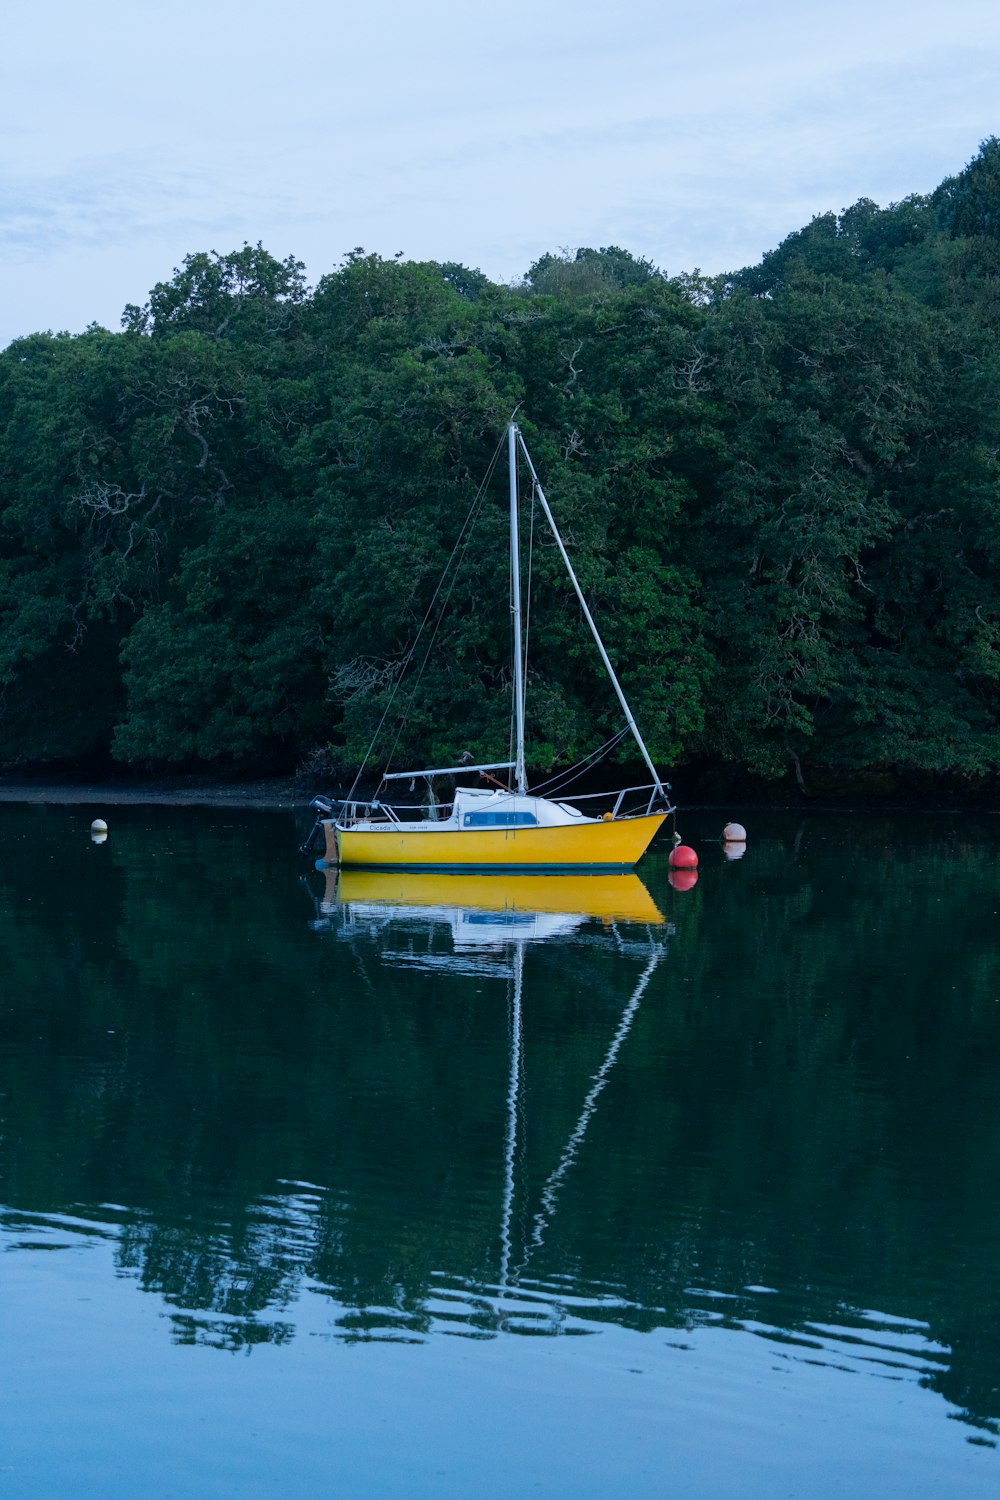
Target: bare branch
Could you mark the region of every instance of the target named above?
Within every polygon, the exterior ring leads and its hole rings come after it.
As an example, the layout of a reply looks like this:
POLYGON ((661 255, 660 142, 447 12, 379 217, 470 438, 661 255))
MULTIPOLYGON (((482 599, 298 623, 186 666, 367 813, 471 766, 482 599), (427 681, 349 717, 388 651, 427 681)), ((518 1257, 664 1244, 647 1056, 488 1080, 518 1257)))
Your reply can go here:
POLYGON ((674 366, 674 384, 685 388, 695 394, 709 389, 708 382, 702 378, 702 374, 716 364, 717 360, 695 344, 691 359, 674 366))

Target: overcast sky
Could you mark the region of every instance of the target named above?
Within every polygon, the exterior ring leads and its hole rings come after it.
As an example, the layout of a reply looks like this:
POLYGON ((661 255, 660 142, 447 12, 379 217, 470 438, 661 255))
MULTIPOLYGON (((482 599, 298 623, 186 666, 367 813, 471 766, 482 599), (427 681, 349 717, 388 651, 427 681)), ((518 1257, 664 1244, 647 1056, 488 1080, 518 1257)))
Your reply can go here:
POLYGON ((40 328, 80 330, 93 320, 116 328, 125 302, 139 301, 190 252, 260 241, 279 258, 294 252, 314 281, 357 244, 387 256, 465 261, 501 281, 518 276, 545 250, 615 243, 649 257, 669 272, 732 270, 754 261, 814 214, 870 197, 883 204, 930 189, 974 155, 982 138, 1000 131, 1000 5, 990 0, 616 0, 511 0, 492 6, 452 0, 305 0, 286 6, 252 0, 10 0, 0 30, 0 343, 40 328))

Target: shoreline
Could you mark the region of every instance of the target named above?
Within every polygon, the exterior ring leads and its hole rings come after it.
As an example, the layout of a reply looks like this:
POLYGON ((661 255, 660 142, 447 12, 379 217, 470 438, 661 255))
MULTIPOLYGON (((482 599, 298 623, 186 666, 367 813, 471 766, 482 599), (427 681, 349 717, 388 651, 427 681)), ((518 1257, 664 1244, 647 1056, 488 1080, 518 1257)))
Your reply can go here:
POLYGON ((289 779, 262 780, 240 784, 213 783, 185 785, 179 782, 153 782, 135 785, 92 782, 42 781, 29 778, 0 777, 0 803, 72 805, 154 805, 236 807, 266 810, 288 810, 307 809, 312 793, 289 779))
MULTIPOLYGON (((178 778, 166 778, 137 783, 111 783, 0 776, 0 804, 42 805, 133 806, 148 805, 233 808, 311 812, 310 801, 317 792, 317 785, 305 785, 294 777, 249 780, 241 783, 178 778)), ((724 798, 698 796, 678 803, 679 814, 714 811, 736 815, 748 812, 766 812, 835 814, 938 815, 952 813, 977 813, 982 816, 996 816, 1000 808, 975 799, 889 797, 883 800, 861 796, 838 798, 830 795, 799 799, 765 798, 744 792, 724 798)))

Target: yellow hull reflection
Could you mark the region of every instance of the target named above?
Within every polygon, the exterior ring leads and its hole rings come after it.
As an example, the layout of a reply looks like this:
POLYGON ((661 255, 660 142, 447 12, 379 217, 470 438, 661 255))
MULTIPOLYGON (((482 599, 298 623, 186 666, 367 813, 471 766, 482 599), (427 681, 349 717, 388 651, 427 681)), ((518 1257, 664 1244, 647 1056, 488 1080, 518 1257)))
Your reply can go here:
POLYGON ((576 915, 606 920, 662 925, 665 920, 642 881, 633 873, 581 875, 477 875, 436 872, 393 872, 327 868, 323 906, 328 910, 337 904, 369 903, 420 908, 436 907, 497 912, 522 911, 536 913, 576 915))
POLYGON ((507 868, 598 869, 630 869, 638 862, 664 821, 665 814, 658 813, 645 816, 558 827, 433 830, 398 829, 388 823, 376 829, 335 829, 332 822, 325 822, 327 859, 342 866, 362 866, 371 868, 414 867, 501 869, 507 868))

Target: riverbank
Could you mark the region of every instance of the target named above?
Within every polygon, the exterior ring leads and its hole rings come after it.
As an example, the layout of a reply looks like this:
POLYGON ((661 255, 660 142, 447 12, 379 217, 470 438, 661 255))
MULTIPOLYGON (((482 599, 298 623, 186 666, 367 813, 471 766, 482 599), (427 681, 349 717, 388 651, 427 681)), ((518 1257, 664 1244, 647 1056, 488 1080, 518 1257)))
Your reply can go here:
POLYGON ((243 783, 211 782, 180 778, 170 778, 142 783, 122 783, 46 781, 35 778, 8 776, 0 778, 0 803, 59 804, 209 806, 272 809, 290 809, 306 806, 312 794, 293 778, 252 781, 243 783))
MULTIPOLYGON (((677 771, 672 791, 681 809, 716 808, 735 813, 749 809, 835 811, 1000 811, 1000 788, 995 777, 967 778, 907 769, 892 772, 880 767, 846 774, 822 768, 811 774, 808 785, 797 786, 789 776, 778 782, 763 781, 734 766, 695 762, 677 771)), ((321 775, 308 781, 300 775, 232 781, 194 774, 138 779, 74 779, 25 774, 0 775, 0 803, 206 806, 281 809, 306 808, 316 793, 347 794, 321 775)), ((577 792, 600 790, 600 785, 594 776, 580 780, 577 792)), ((644 774, 640 768, 626 766, 624 780, 640 780, 644 774)), ((374 794, 373 783, 358 794, 374 794)))

